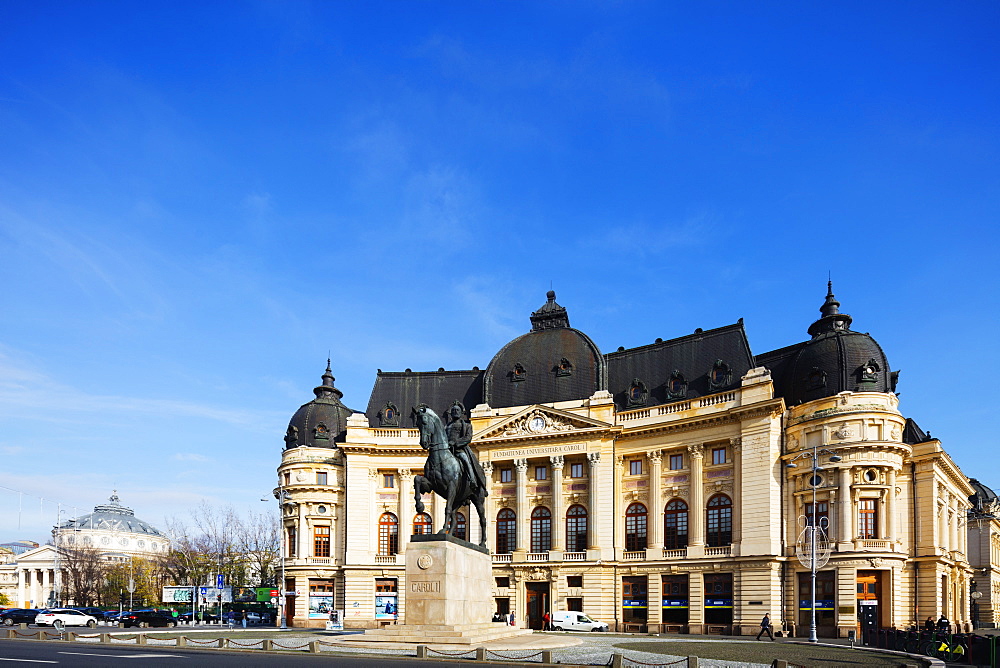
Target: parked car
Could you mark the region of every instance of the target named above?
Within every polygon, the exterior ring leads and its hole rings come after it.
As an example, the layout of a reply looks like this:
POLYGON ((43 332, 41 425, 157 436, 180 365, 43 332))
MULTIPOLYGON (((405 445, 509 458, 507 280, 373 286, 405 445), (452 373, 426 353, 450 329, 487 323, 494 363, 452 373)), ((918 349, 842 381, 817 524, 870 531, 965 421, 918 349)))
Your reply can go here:
POLYGON ((99 621, 105 621, 108 613, 100 608, 94 607, 71 606, 70 609, 77 610, 94 617, 99 621))
POLYGON ((558 611, 552 613, 550 624, 553 629, 559 631, 563 630, 572 631, 608 631, 609 627, 607 623, 597 621, 582 613, 573 611, 558 611))
POLYGON ((30 624, 34 622, 35 618, 41 610, 37 609, 30 609, 12 608, 0 612, 0 619, 4 625, 11 626, 15 624, 26 623, 30 624))
MULTIPOLYGON (((200 615, 200 622, 211 623, 218 622, 219 618, 218 615, 206 612, 202 612, 200 615)), ((179 621, 192 622, 192 614, 189 610, 188 612, 180 613, 178 617, 179 621)), ((199 616, 197 612, 195 614, 195 623, 199 622, 199 616)))
POLYGON ((54 626, 58 620, 67 626, 86 626, 92 628, 97 627, 97 619, 93 616, 75 609, 61 608, 41 610, 34 619, 34 623, 39 626, 54 626))
POLYGON ((172 627, 177 626, 179 618, 173 618, 171 611, 133 611, 123 613, 118 620, 126 627, 172 627))

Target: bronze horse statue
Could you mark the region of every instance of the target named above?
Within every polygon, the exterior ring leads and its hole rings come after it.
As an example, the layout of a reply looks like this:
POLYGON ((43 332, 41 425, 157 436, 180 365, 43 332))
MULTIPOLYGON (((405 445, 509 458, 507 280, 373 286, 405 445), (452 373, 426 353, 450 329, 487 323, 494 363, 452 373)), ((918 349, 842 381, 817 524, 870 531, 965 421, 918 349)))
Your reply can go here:
POLYGON ((471 451, 465 446, 457 454, 453 451, 441 418, 431 409, 424 404, 414 410, 415 421, 420 433, 420 445, 429 452, 424 468, 424 475, 413 476, 415 510, 421 514, 425 508, 420 496, 430 492, 436 493, 446 500, 444 523, 438 534, 453 534, 456 528, 455 513, 457 509, 471 503, 477 510, 481 532, 480 546, 486 547, 486 519, 484 511, 484 501, 488 492, 469 472, 470 466, 478 466, 478 462, 473 460, 471 451), (468 457, 471 461, 463 462, 461 457, 468 457))

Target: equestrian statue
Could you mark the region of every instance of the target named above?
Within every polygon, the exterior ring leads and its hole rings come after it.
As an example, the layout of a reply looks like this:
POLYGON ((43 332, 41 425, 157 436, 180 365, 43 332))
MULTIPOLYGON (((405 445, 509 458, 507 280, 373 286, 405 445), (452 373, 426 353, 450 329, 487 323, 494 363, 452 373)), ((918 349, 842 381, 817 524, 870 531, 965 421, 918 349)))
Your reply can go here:
POLYGON ((414 496, 416 512, 423 513, 425 508, 420 496, 430 492, 435 492, 446 500, 444 523, 438 534, 454 534, 457 524, 455 517, 456 510, 468 504, 475 506, 479 518, 481 539, 479 545, 486 547, 486 520, 484 510, 484 501, 488 493, 484 474, 469 445, 472 437, 472 428, 465 416, 465 407, 457 400, 447 412, 448 425, 443 425, 441 418, 424 403, 414 409, 414 418, 420 433, 420 445, 429 452, 424 468, 424 475, 414 476, 414 496))

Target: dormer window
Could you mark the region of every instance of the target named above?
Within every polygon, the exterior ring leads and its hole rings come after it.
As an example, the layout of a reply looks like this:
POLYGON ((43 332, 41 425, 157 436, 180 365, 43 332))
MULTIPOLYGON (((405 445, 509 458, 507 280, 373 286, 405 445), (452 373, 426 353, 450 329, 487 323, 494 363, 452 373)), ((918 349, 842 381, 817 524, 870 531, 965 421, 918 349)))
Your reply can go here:
POLYGON ((632 380, 627 394, 629 407, 636 407, 645 406, 648 393, 646 386, 640 379, 637 378, 632 380))
POLYGON ((512 369, 509 374, 511 382, 517 382, 525 380, 526 376, 526 372, 523 366, 519 363, 515 363, 512 369))
POLYGON ((686 397, 687 391, 687 383, 685 377, 680 371, 675 369, 671 374, 667 382, 667 391, 668 399, 682 399, 686 397))
POLYGON ((560 359, 559 364, 555 368, 556 376, 559 377, 569 376, 572 375, 573 367, 572 363, 566 358, 564 357, 560 359))
POLYGON ((328 440, 330 436, 328 427, 323 422, 319 422, 316 426, 313 431, 313 435, 314 439, 319 440, 328 440))
POLYGON ((287 430, 285 435, 284 440, 286 444, 286 448, 292 448, 298 446, 298 428, 290 425, 287 430))
POLYGON ((399 426, 399 412, 396 406, 391 402, 387 402, 378 414, 380 426, 399 426))
POLYGON ((710 388, 712 391, 721 389, 727 386, 731 383, 732 373, 731 367, 720 359, 717 358, 709 375, 710 381, 710 388))
POLYGON ((873 358, 860 367, 857 372, 859 384, 867 383, 868 384, 875 384, 878 379, 878 373, 881 371, 880 366, 876 360, 873 358))
POLYGON ((826 372, 817 367, 814 366, 807 374, 805 378, 805 389, 810 390, 823 389, 826 385, 826 372))

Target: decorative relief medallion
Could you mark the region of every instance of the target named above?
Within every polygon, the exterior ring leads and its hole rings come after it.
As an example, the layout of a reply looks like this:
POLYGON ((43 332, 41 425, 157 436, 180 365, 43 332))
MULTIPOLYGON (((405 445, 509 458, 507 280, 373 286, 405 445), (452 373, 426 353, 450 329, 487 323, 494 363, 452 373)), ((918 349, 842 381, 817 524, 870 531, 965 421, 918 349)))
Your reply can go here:
POLYGON ((891 431, 891 440, 895 441, 899 441, 901 433, 898 427, 894 425, 891 431))
POLYGON ((417 560, 417 564, 420 569, 425 570, 429 569, 433 564, 433 559, 430 555, 425 553, 420 555, 417 560))
POLYGON ((569 431, 573 429, 573 425, 552 415, 536 410, 523 417, 508 424, 503 432, 503 436, 514 436, 531 435, 549 432, 569 431))
POLYGON ((792 451, 798 450, 799 446, 799 440, 794 436, 789 436, 787 440, 787 450, 792 451))
POLYGON ((839 440, 843 440, 854 436, 854 432, 847 423, 842 423, 838 429, 833 432, 833 436, 839 440))

